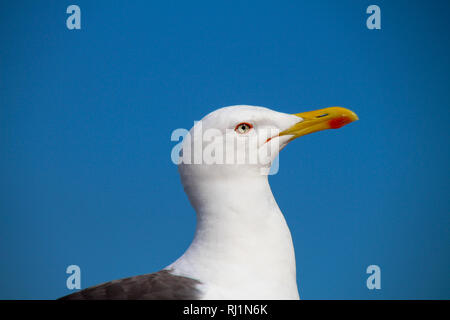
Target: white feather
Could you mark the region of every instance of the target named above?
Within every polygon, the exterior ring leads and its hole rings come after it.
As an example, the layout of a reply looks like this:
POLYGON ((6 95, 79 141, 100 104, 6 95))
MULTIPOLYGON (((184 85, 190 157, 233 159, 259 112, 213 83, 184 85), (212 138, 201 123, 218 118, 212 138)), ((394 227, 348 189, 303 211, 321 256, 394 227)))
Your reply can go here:
MULTIPOLYGON (((184 188, 197 214, 197 226, 193 242, 183 256, 167 267, 175 274, 190 277, 201 281, 202 299, 299 299, 296 278, 295 254, 290 231, 270 189, 267 175, 261 174, 261 168, 270 167, 269 163, 264 165, 258 164, 179 164, 179 170, 184 188)), ((257 137, 266 128, 282 131, 303 120, 298 117, 273 111, 262 107, 244 106, 234 106, 220 109, 206 116, 201 122, 204 130, 210 128, 218 129, 219 134, 226 135, 226 129, 233 129, 239 122, 248 122, 254 126, 252 134, 257 137)), ((272 144, 278 148, 272 158, 287 144, 290 136, 275 137, 267 143, 259 143, 256 148, 264 148, 272 144)), ((249 144, 238 145, 236 153, 248 152, 249 144)), ((188 144, 198 142, 202 137, 194 136, 188 144)), ((182 149, 189 147, 186 142, 182 149)), ((242 139, 236 133, 236 139, 242 139)))

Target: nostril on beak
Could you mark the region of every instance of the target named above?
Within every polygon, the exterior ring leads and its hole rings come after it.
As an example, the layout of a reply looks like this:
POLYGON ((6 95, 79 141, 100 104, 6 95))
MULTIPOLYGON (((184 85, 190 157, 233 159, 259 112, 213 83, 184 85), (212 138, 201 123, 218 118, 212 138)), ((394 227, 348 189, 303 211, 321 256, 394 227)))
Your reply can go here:
POLYGON ((324 117, 328 115, 328 113, 324 113, 326 114, 322 114, 316 117, 317 118, 319 118, 324 117))

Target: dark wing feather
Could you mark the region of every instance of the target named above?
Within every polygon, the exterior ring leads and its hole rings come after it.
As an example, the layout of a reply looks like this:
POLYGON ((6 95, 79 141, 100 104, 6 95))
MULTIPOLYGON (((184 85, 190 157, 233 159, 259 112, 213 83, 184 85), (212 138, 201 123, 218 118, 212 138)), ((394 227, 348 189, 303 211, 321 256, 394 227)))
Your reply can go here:
POLYGON ((200 281, 186 277, 174 275, 167 270, 162 270, 155 273, 137 276, 116 280, 88 288, 60 298, 59 300, 194 300, 199 298, 199 291, 197 287, 200 283, 200 281))

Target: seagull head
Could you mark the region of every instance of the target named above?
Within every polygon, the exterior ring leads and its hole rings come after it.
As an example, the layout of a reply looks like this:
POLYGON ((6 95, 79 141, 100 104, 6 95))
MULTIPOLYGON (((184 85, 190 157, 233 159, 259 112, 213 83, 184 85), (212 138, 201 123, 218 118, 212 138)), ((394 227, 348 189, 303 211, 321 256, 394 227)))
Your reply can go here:
POLYGON ((243 105, 237 105, 218 109, 210 113, 195 124, 183 141, 179 170, 182 176, 189 176, 198 175, 209 178, 215 176, 240 177, 252 175, 267 175, 273 161, 281 150, 291 141, 299 137, 312 133, 328 129, 336 129, 359 119, 357 115, 349 109, 338 107, 332 107, 295 114, 288 114, 279 112, 263 107, 243 105))

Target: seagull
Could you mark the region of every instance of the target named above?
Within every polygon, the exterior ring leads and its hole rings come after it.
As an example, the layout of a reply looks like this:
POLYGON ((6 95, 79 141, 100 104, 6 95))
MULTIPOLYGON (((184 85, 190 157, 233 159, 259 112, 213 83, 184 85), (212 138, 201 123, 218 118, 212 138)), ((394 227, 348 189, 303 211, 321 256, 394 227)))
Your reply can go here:
POLYGON ((269 169, 281 150, 291 141, 304 135, 328 129, 336 129, 359 119, 349 108, 332 107, 295 114, 288 114, 257 106, 239 105, 217 109, 198 121, 182 141, 177 162, 182 184, 192 206, 196 210, 197 221, 194 239, 183 255, 161 271, 112 281, 88 288, 60 298, 64 300, 122 300, 126 299, 187 300, 262 299, 295 300, 300 298, 297 286, 295 254, 291 234, 284 217, 272 193, 268 179, 269 169))

